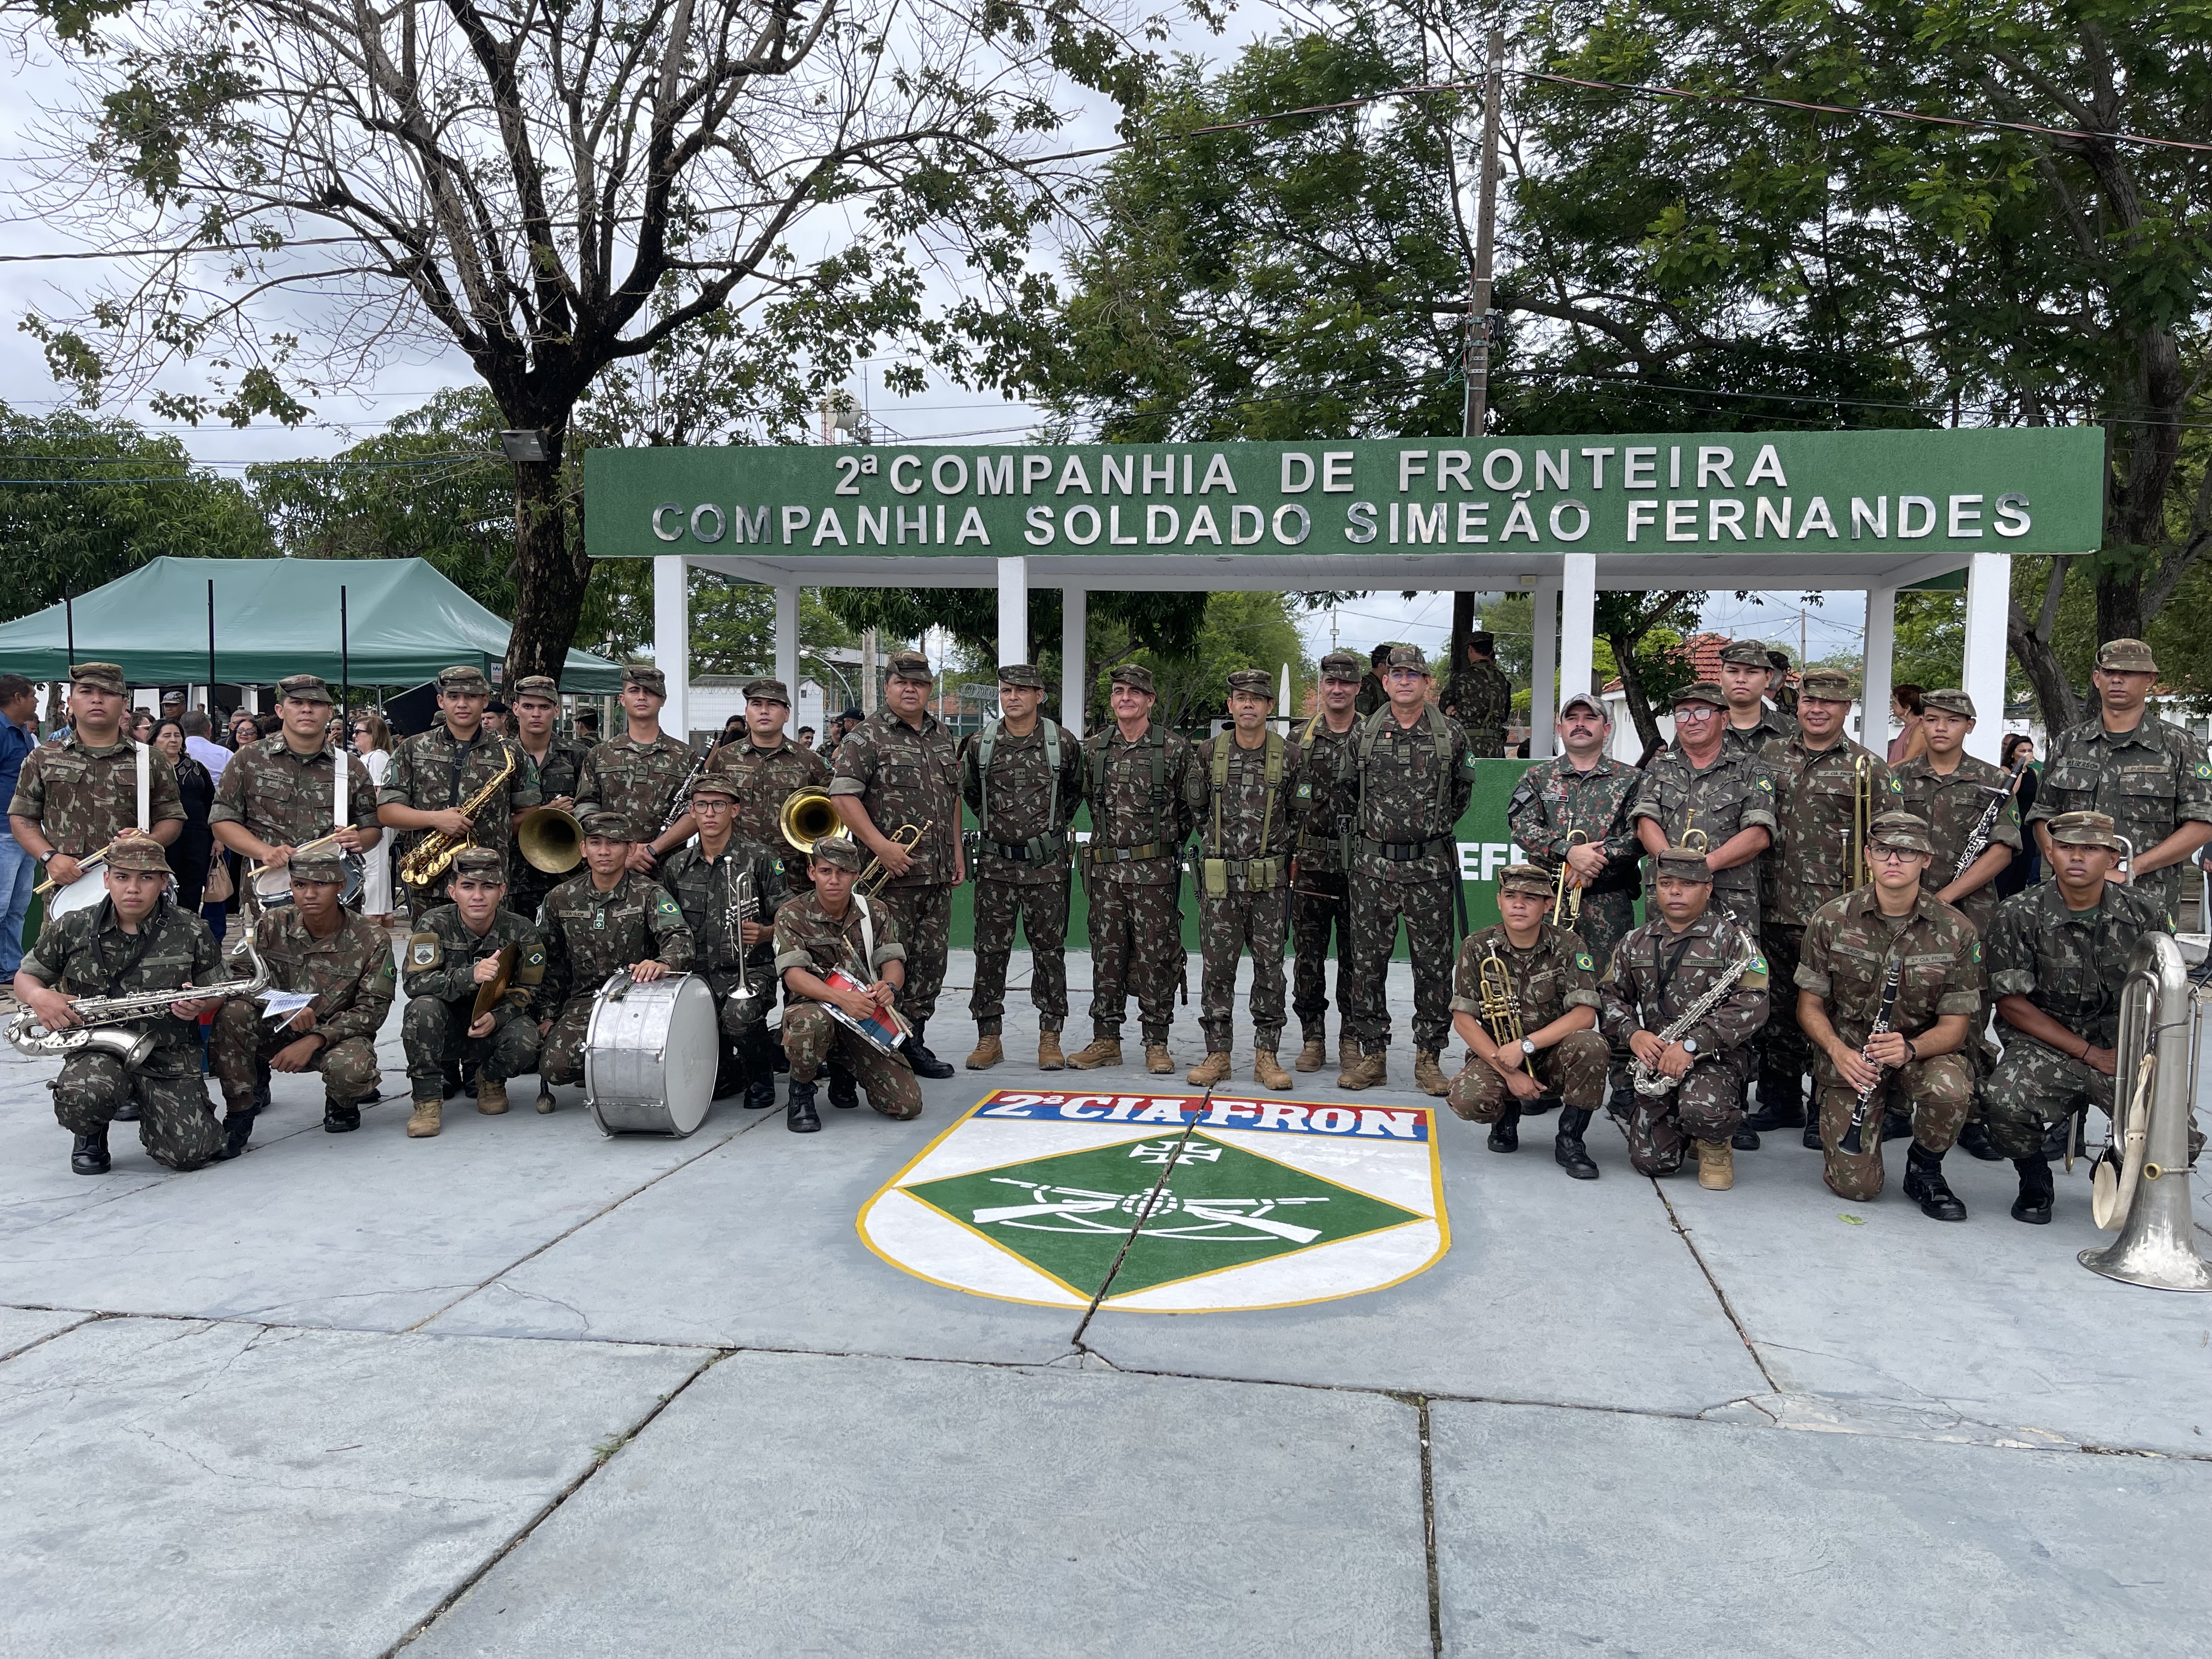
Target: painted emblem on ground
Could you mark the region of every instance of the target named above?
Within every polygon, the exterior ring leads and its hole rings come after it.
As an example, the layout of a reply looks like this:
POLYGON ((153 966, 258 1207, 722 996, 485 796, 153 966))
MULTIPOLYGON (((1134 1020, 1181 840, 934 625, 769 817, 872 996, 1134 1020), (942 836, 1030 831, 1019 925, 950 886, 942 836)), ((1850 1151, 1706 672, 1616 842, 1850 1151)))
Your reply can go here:
POLYGON ((1104 1286, 1103 1310, 1206 1313, 1309 1303, 1381 1290, 1426 1269, 1449 1245, 1431 1110, 1213 1095, 1094 1094, 1007 1091, 985 1097, 872 1196, 858 1218, 862 1241, 891 1264, 932 1282, 984 1296, 1047 1305, 1086 1308, 1104 1286))

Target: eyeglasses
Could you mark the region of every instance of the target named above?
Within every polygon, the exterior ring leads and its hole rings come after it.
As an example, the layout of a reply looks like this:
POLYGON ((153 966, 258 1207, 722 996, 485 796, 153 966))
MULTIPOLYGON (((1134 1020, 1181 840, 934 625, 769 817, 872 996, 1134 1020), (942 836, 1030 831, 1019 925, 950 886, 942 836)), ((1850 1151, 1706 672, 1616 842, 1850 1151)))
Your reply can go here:
POLYGON ((1674 711, 1674 717, 1677 722, 1696 723, 1717 718, 1721 712, 1710 705, 1699 703, 1679 706, 1674 711))
POLYGON ((1868 857, 1871 862, 1886 864, 1890 863, 1905 863, 1923 855, 1915 850, 1877 844, 1868 848, 1868 857))

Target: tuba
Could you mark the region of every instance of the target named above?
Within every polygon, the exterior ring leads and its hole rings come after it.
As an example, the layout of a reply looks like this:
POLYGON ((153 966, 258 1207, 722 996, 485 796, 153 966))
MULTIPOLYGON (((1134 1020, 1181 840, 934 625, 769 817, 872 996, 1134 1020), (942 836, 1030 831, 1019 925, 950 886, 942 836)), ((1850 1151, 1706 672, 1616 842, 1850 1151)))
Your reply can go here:
POLYGON ((786 842, 802 854, 810 854, 817 839, 844 833, 830 794, 819 789, 803 786, 788 794, 779 812, 779 826, 786 842))
POLYGON ((2137 944, 2122 991, 2112 1139, 2096 1163, 2093 1180, 2093 1215, 2099 1227, 2121 1234, 2111 1246, 2079 1252, 2081 1264, 2100 1275, 2155 1289, 2212 1291, 2212 1270, 2197 1251, 2190 1194, 2188 1143, 2199 1016, 2204 993, 2191 982, 2182 948, 2169 934, 2148 934, 2137 944))
POLYGON ((514 845, 529 866, 548 875, 562 875, 574 870, 581 860, 581 832, 579 820, 569 811, 553 806, 541 806, 528 812, 514 827, 514 845))

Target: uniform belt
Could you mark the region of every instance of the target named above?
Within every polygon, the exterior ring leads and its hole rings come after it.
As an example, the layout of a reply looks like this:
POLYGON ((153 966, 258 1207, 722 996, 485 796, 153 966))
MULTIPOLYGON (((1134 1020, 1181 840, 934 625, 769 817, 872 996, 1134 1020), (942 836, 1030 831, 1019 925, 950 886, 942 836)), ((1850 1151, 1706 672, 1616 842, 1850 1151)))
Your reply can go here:
POLYGON ((1388 842, 1364 836, 1359 838, 1359 849, 1364 855, 1382 857, 1392 862, 1412 862, 1433 854, 1441 855, 1456 849, 1453 836, 1444 836, 1413 842, 1388 842))
POLYGON ((1094 842, 1087 848, 1093 864, 1115 864, 1149 860, 1170 855, 1176 850, 1164 843, 1147 843, 1128 848, 1104 846, 1094 842))
POLYGON ((1037 836, 1021 843, 1006 843, 984 837, 980 843, 982 848, 1004 860, 1017 862, 1043 862, 1064 857, 1066 842, 1064 832, 1037 836))

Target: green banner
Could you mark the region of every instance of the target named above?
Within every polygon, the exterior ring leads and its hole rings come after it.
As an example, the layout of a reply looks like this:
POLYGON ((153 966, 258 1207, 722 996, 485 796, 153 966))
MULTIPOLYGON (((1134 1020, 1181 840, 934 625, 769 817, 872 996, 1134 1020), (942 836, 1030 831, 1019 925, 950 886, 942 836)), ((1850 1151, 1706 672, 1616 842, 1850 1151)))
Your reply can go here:
POLYGON ((1837 551, 2082 553, 2100 546, 2104 434, 2094 428, 1525 437, 1486 441, 1420 439, 1205 445, 975 447, 914 446, 592 449, 585 459, 588 539, 595 557, 770 552, 775 556, 1273 555, 1386 551, 1830 554, 1837 551))

